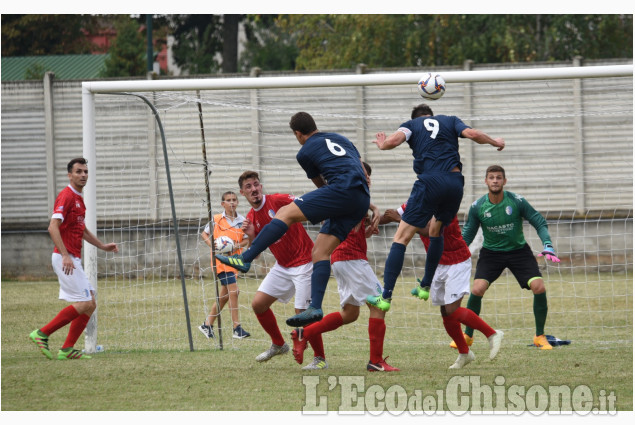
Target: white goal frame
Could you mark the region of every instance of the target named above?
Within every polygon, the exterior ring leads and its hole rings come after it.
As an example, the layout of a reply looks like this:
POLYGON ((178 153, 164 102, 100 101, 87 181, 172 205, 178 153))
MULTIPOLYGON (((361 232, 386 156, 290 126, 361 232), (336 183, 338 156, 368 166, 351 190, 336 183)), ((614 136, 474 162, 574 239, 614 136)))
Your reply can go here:
MULTIPOLYGON (((95 94, 136 92, 218 90, 238 89, 242 90, 317 87, 370 86, 416 84, 424 71, 415 72, 372 74, 263 77, 218 78, 192 79, 116 81, 94 81, 82 83, 83 154, 93 171, 97 169, 96 142, 95 94)), ((443 71, 443 77, 447 83, 491 82, 499 81, 542 80, 612 77, 628 77, 633 75, 633 65, 621 65, 492 70, 462 71, 443 71)), ((93 232, 97 232, 96 179, 90 178, 84 190, 84 198, 87 209, 86 214, 86 226, 93 232)), ((97 289, 97 247, 84 242, 85 271, 93 286, 97 289)), ((97 342, 96 312, 87 328, 85 347, 87 352, 94 352, 97 342)))

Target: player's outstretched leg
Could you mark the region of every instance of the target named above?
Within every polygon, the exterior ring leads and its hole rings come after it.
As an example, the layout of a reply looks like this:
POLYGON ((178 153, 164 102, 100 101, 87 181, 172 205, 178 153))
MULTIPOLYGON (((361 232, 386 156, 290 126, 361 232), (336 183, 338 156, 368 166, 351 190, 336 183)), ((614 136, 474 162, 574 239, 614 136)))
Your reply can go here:
POLYGON ((286 325, 293 327, 303 327, 315 322, 322 320, 323 316, 323 310, 309 306, 306 310, 291 317, 286 320, 286 325))
POLYGON ((245 262, 242 255, 240 254, 230 256, 226 256, 219 254, 214 255, 220 262, 224 264, 232 267, 238 270, 243 273, 245 273, 249 271, 252 262, 245 262))
POLYGON ((469 349, 468 353, 462 354, 464 353, 460 353, 455 363, 450 366, 449 369, 460 369, 475 360, 475 356, 473 352, 469 349))

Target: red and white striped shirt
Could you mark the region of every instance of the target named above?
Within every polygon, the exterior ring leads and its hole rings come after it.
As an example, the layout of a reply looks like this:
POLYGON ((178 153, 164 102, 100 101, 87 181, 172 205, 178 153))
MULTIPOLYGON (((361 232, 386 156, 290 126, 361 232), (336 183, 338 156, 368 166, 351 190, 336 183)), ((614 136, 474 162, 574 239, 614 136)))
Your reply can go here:
MULTIPOLYGON (((446 265, 450 265, 462 263, 471 257, 471 252, 462 237, 457 217, 455 216, 449 225, 445 226, 443 234, 444 238, 444 249, 439 264, 446 265)), ((429 237, 420 236, 421 239, 425 247, 426 251, 429 249, 430 241, 429 237)), ((406 207, 406 202, 397 210, 402 216, 406 207)))
MULTIPOLYGON (((301 223, 295 223, 290 226, 288 230, 280 239, 268 247, 280 265, 287 268, 300 266, 308 263, 312 261, 311 254, 313 247, 313 242, 301 223)), ((263 201, 261 206, 257 210, 252 208, 247 215, 247 219, 254 224, 256 236, 261 231, 264 226, 270 222, 278 210, 285 205, 290 204, 295 199, 292 195, 286 194, 273 194, 263 195, 263 201)))
MULTIPOLYGON (((52 218, 63 220, 59 228, 62 240, 68 252, 77 258, 81 258, 81 253, 83 237, 85 226, 85 216, 86 208, 84 203, 82 194, 74 189, 69 185, 60 192, 55 201, 52 218)), ((60 253, 56 246, 53 252, 60 253)))

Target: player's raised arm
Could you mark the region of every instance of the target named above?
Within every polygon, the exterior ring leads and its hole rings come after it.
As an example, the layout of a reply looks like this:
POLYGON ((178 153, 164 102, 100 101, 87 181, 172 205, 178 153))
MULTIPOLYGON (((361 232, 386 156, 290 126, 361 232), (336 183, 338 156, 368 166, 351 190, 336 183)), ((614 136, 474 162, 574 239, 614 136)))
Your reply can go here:
POLYGON ((492 138, 481 130, 470 128, 468 128, 462 131, 462 137, 468 138, 479 144, 489 144, 497 148, 498 152, 499 151, 503 150, 505 146, 505 142, 503 138, 492 138))
POLYGON ((401 131, 397 131, 387 138, 385 132, 380 132, 376 134, 376 139, 373 141, 377 146, 380 150, 388 150, 393 149, 403 143, 406 139, 406 135, 401 131))

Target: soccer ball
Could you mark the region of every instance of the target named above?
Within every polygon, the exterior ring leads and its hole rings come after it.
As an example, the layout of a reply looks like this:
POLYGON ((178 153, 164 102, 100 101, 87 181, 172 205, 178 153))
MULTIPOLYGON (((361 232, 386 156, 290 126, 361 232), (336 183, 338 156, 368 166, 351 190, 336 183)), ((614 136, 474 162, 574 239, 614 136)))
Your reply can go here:
POLYGON ((223 254, 232 252, 234 249, 234 241, 230 238, 227 236, 220 236, 219 238, 215 239, 214 244, 215 242, 215 248, 217 253, 219 253, 223 254))
POLYGON ((445 92, 445 82, 443 78, 440 74, 427 73, 419 80, 418 85, 418 90, 420 95, 424 98, 431 100, 435 100, 441 98, 445 92))

